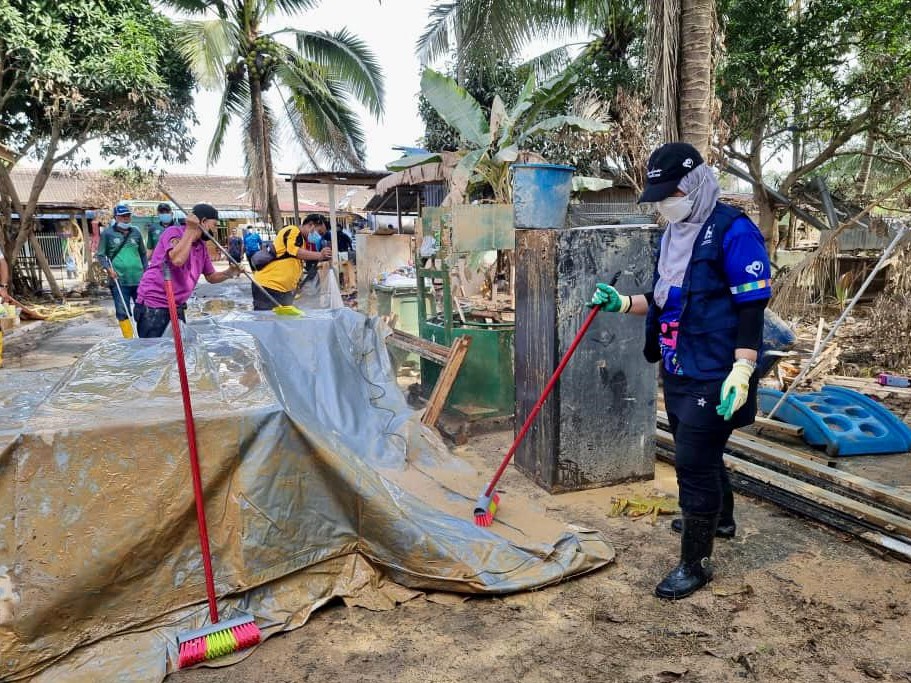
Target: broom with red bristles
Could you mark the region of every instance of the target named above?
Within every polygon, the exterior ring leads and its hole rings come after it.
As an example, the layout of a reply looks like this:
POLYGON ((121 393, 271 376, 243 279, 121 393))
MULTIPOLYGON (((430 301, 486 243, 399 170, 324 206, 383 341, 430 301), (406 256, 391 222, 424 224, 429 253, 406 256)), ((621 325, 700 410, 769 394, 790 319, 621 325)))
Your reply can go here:
POLYGON ((533 407, 521 429, 484 491, 479 497, 474 508, 474 520, 476 525, 484 527, 491 526, 500 501, 499 495, 495 491, 495 487, 519 446, 522 442, 546 400, 556 385, 559 378, 567 364, 600 310, 601 306, 594 306, 568 349, 564 355, 541 395, 533 407))
POLYGON ((169 266, 166 260, 162 265, 171 326, 173 335, 185 417, 185 422, 202 556, 211 625, 179 635, 177 639, 179 649, 178 668, 184 668, 252 646, 260 642, 261 633, 252 616, 244 615, 225 621, 219 621, 206 519, 194 421, 176 303, 169 266))

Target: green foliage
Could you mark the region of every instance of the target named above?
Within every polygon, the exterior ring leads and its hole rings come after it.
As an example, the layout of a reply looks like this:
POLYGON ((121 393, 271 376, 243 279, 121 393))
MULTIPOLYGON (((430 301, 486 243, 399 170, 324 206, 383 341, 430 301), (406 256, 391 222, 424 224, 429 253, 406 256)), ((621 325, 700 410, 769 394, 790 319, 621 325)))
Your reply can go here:
MULTIPOLYGON (((489 121, 484 120, 484 113, 479 103, 453 79, 426 68, 421 79, 422 93, 441 118, 459 133, 462 153, 450 177, 450 202, 461 203, 468 198, 472 190, 490 190, 497 202, 509 202, 511 192, 508 173, 509 165, 523 156, 528 160, 541 157, 520 151, 520 147, 532 136, 566 130, 592 135, 607 133, 610 129, 606 124, 578 116, 561 116, 542 118, 542 113, 561 106, 577 81, 577 76, 568 70, 535 88, 535 74, 530 74, 515 103, 509 110, 499 96, 495 95, 490 108, 489 121)), ((388 166, 391 170, 443 160, 440 154, 408 155, 388 166)))
MULTIPOLYGON (((464 89, 477 101, 483 112, 485 119, 489 118, 492 104, 496 95, 509 107, 516 101, 520 90, 528 75, 528 69, 523 70, 506 60, 495 60, 488 63, 477 64, 473 63, 465 65, 463 72, 464 89)), ((425 125, 425 131, 421 144, 425 149, 437 151, 454 151, 460 148, 459 133, 444 121, 422 93, 418 104, 419 114, 425 125)), ((445 72, 449 77, 456 77, 455 68, 451 67, 445 72)))
POLYGON ((197 13, 206 5, 219 18, 188 21, 182 24, 178 46, 205 87, 222 92, 217 129, 209 148, 209 161, 217 161, 224 143, 224 134, 233 119, 240 118, 246 121, 245 134, 248 169, 254 161, 272 167, 265 150, 279 145, 278 117, 284 115, 291 136, 314 166, 333 165, 361 166, 364 158, 364 134, 350 101, 357 101, 378 117, 383 111, 384 86, 380 66, 366 44, 345 29, 333 32, 286 29, 268 33, 262 28, 281 14, 292 14, 318 4, 312 0, 207 0, 167 0, 174 7, 197 13), (279 93, 283 99, 271 125, 267 124, 262 97, 271 91, 279 93), (286 39, 294 42, 295 49, 285 44, 286 39))
POLYGON ((722 116, 731 127, 730 151, 746 162, 754 151, 766 162, 776 152, 791 143, 796 133, 803 143, 798 169, 783 179, 785 192, 808 173, 859 167, 858 158, 870 136, 880 162, 885 158, 881 150, 907 148, 911 142, 911 109, 908 105, 911 88, 911 14, 906 0, 806 0, 797 6, 785 0, 725 0, 720 4, 727 48, 718 73, 717 92, 722 104, 722 116), (854 155, 854 162, 844 163, 844 158, 854 155))
POLYGON ((193 79, 184 63, 170 48, 176 35, 172 23, 143 0, 61 0, 50 3, 36 0, 0 0, 0 141, 17 152, 40 156, 57 143, 75 143, 67 148, 74 155, 84 139, 100 138, 105 156, 141 156, 184 160, 192 144, 187 125, 194 120, 190 107, 193 79))

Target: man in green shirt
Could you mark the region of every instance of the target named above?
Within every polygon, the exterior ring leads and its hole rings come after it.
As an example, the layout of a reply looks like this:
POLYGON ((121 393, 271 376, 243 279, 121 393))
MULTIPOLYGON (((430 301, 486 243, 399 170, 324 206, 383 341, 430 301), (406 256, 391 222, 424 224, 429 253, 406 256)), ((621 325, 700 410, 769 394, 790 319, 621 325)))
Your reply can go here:
POLYGON ((147 248, 148 254, 151 255, 154 251, 160 239, 161 234, 168 228, 176 224, 171 206, 170 204, 163 202, 158 205, 157 210, 157 220, 152 223, 148 229, 147 248))
POLYGON ((131 209, 126 203, 120 203, 114 207, 114 224, 102 231, 95 259, 107 270, 109 277, 109 286, 114 300, 116 316, 119 322, 122 333, 125 338, 132 338, 132 327, 129 320, 131 315, 130 300, 135 302, 139 283, 148 263, 146 247, 140 231, 131 224, 131 209))

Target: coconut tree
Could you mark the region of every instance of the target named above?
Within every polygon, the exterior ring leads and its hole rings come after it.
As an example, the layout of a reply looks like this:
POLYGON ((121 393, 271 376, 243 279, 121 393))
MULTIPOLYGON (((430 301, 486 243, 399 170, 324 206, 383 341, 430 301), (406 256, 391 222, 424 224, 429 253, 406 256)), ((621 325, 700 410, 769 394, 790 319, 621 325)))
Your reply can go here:
MULTIPOLYGON (((450 0, 439 2, 431 11, 430 20, 418 44, 418 54, 426 63, 456 49, 458 60, 483 59, 485 55, 512 56, 535 38, 548 38, 587 30, 602 37, 594 43, 599 48, 621 57, 637 35, 634 29, 642 19, 641 3, 630 0, 474 0, 450 0)), ((648 0, 645 4, 648 24, 649 69, 653 104, 662 116, 662 138, 668 141, 684 140, 706 153, 711 133, 711 109, 713 82, 713 44, 715 33, 715 0, 648 0)), ((566 47, 562 46, 535 59, 535 64, 544 68, 565 66, 568 59, 566 47)))
MULTIPOLYGON (((417 54, 425 65, 455 50, 457 65, 487 60, 491 57, 510 59, 516 57, 527 44, 536 39, 551 39, 589 32, 596 38, 588 47, 606 52, 618 59, 622 58, 639 33, 637 27, 642 24, 641 4, 636 0, 569 0, 562 2, 551 0, 443 0, 431 8, 428 24, 418 42, 417 54)), ((569 63, 569 44, 562 44, 531 61, 541 76, 552 76, 569 63)))
POLYGON ((274 181, 273 152, 280 143, 281 124, 316 169, 326 164, 362 169, 365 155, 363 129, 349 102, 358 101, 377 118, 383 111, 384 84, 379 63, 363 41, 343 28, 337 32, 303 30, 288 28, 268 32, 267 25, 282 15, 289 16, 317 5, 319 0, 167 0, 168 4, 197 18, 182 23, 179 46, 203 88, 222 92, 216 129, 208 149, 208 163, 217 161, 223 149, 228 128, 238 118, 242 124, 246 174, 254 205, 265 210, 274 226, 282 225, 274 181))
POLYGON ((664 141, 682 141, 690 143, 706 156, 711 138, 713 83, 713 46, 716 30, 716 13, 715 0, 647 0, 649 29, 648 40, 652 99, 661 116, 664 141))

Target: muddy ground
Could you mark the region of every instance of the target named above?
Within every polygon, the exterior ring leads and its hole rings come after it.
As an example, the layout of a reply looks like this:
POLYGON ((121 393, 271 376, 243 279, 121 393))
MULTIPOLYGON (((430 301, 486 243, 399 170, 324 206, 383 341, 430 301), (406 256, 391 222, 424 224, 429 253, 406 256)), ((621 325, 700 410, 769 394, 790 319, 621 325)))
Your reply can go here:
MULTIPOLYGON (((333 605, 321 610, 304 628, 270 639, 245 661, 229 669, 184 671, 171 678, 188 683, 323 681, 445 683, 469 681, 542 683, 552 681, 652 682, 657 681, 911 681, 911 565, 880 556, 851 539, 784 514, 775 507, 737 496, 738 538, 717 543, 717 578, 710 588, 685 601, 670 603, 653 598, 651 591, 675 558, 679 538, 668 530, 668 516, 652 520, 609 517, 611 497, 671 492, 675 486, 672 469, 661 464, 657 481, 550 497, 512 469, 505 478, 505 505, 511 491, 533 498, 561 520, 602 530, 618 551, 614 565, 579 579, 533 593, 441 604, 419 599, 384 613, 333 605)), ((491 468, 511 440, 511 431, 478 436, 457 451, 475 464, 491 468)))
MULTIPOLYGON (((435 602, 420 598, 383 613, 333 604, 319 611, 304 628, 270 639, 236 667, 199 670, 176 673, 170 680, 187 683, 332 681, 425 683, 522 681, 526 683, 557 681, 651 682, 656 681, 911 681, 911 565, 879 555, 854 540, 783 513, 773 506, 737 496, 738 538, 717 543, 717 578, 710 588, 676 604, 654 599, 652 588, 674 562, 679 539, 668 530, 668 516, 652 520, 609 517, 612 497, 675 492, 672 469, 659 465, 657 480, 581 493, 549 497, 512 468, 504 478, 504 505, 517 493, 532 499, 560 520, 602 530, 618 551, 613 565, 576 580, 531 593, 503 597, 435 602)), ((9 365, 25 369, 65 365, 100 336, 116 335, 115 323, 103 317, 47 326, 41 333, 9 342, 6 355, 9 365)), ((473 436, 469 445, 455 450, 480 469, 490 471, 511 440, 511 430, 473 436)))

